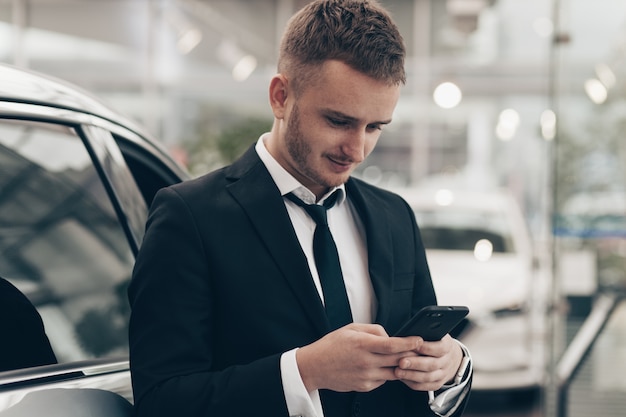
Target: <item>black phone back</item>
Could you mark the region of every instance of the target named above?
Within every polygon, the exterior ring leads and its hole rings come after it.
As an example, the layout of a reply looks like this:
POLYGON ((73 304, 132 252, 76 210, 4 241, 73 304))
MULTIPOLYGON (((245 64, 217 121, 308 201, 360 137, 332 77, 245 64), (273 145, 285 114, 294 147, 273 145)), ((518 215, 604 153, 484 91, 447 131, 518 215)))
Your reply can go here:
POLYGON ((469 312, 468 306, 427 306, 422 309, 406 322, 394 336, 404 337, 405 336, 420 336, 427 341, 437 341, 455 328, 469 312))

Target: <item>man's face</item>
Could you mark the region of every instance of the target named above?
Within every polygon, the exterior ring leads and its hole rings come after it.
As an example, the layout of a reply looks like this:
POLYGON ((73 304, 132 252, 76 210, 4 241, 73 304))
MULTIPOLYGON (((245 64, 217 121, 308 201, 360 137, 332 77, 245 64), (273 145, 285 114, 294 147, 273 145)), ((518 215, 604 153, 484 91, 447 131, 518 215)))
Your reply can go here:
POLYGON ((400 86, 391 86, 371 78, 337 61, 328 61, 320 68, 320 75, 314 85, 303 86, 303 90, 298 97, 289 90, 279 122, 280 127, 274 132, 267 147, 281 165, 303 184, 319 197, 331 187, 343 184, 359 164, 371 153, 381 133, 382 127, 390 122, 400 93, 400 86))

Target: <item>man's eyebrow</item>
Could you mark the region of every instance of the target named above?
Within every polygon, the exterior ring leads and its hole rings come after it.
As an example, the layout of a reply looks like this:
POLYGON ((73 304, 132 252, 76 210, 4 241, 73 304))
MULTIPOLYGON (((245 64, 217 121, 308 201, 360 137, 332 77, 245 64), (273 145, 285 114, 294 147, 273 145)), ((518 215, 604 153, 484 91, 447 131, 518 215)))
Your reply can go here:
MULTIPOLYGON (((327 117, 328 116, 335 117, 350 122, 358 122, 359 120, 358 118, 345 114, 341 112, 329 109, 323 110, 327 117)), ((386 120, 376 121, 368 123, 368 125, 385 125, 391 123, 392 119, 388 119, 386 120)))

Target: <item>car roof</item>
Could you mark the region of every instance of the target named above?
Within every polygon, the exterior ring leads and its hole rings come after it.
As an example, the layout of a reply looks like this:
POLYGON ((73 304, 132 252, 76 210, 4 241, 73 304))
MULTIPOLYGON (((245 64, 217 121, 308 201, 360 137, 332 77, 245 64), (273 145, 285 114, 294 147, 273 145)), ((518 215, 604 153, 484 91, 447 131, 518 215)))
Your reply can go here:
MULTIPOLYGON (((182 178, 187 178, 189 175, 185 167, 176 162, 163 144, 152 136, 139 124, 121 114, 95 95, 73 84, 57 78, 28 69, 18 67, 0 62, 0 116, 3 116, 4 109, 2 103, 16 103, 43 107, 85 115, 89 117, 93 116, 129 131, 136 135, 136 138, 128 138, 144 147, 148 146, 162 156, 161 160, 169 165, 169 169, 182 178)), ((68 115, 59 113, 54 117, 60 120, 67 120, 68 115)), ((37 111, 32 114, 42 114, 37 111)), ((10 106, 8 110, 12 115, 10 106)), ((77 120, 71 116, 72 121, 77 120)))
POLYGON ((96 116, 105 119, 118 125, 122 125, 146 137, 146 132, 132 121, 123 117, 100 99, 77 86, 56 78, 27 69, 14 66, 0 62, 0 101, 41 105, 49 107, 68 110, 96 116))
POLYGON ((457 210, 482 213, 487 216, 501 214, 505 216, 507 222, 511 228, 518 250, 528 252, 531 248, 531 238, 526 221, 519 205, 509 190, 500 188, 492 188, 487 190, 477 189, 469 189, 426 187, 416 186, 396 189, 392 190, 401 195, 416 212, 425 211, 444 211, 449 210, 453 212, 457 210))

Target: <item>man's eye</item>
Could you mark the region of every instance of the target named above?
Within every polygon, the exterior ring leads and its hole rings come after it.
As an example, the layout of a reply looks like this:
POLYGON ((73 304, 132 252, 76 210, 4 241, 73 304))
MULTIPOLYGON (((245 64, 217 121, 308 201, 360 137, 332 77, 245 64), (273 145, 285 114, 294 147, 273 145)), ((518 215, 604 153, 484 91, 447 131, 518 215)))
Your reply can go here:
POLYGON ((366 127, 370 130, 382 130, 383 126, 384 125, 378 124, 371 124, 373 125, 369 125, 366 127))
POLYGON ((329 118, 329 123, 335 126, 342 127, 348 126, 349 123, 347 121, 338 119, 329 118))

